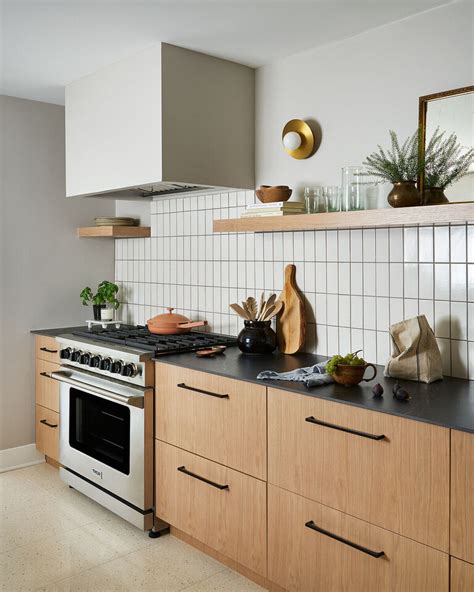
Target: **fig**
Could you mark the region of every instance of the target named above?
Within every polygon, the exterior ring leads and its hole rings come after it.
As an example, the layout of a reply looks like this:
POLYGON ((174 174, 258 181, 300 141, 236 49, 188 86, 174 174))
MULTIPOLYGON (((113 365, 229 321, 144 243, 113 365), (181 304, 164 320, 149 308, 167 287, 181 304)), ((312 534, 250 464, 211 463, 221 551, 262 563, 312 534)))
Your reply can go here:
POLYGON ((380 398, 383 396, 384 390, 381 384, 379 383, 378 383, 374 385, 372 389, 373 395, 376 398, 380 398))
POLYGON ((406 390, 401 387, 399 387, 397 391, 394 394, 394 396, 397 400, 402 401, 406 401, 410 399, 410 395, 406 390))
POLYGON ((397 382, 396 382, 393 387, 392 391, 394 396, 396 396, 397 392, 400 388, 402 388, 400 384, 397 382))

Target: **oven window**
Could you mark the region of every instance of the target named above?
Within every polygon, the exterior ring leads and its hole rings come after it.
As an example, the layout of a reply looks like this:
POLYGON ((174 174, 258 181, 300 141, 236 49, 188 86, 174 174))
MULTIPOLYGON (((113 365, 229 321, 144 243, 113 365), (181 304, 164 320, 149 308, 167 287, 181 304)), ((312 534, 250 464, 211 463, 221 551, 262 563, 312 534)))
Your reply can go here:
POLYGON ((123 473, 128 475, 130 470, 130 409, 127 407, 74 388, 70 388, 70 421, 69 440, 70 446, 99 461, 123 473))

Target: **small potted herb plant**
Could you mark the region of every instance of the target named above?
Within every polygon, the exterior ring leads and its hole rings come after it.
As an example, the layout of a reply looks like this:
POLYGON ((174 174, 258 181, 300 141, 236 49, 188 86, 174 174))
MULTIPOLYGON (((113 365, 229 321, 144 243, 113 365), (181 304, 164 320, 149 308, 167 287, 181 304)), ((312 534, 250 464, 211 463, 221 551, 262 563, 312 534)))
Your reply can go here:
POLYGON ((392 183, 394 187, 390 192, 387 199, 391 207, 405 207, 421 205, 421 197, 416 187, 416 183, 421 167, 418 152, 418 131, 408 138, 400 145, 396 132, 390 129, 391 149, 385 151, 382 147, 378 145, 378 151, 368 155, 364 164, 367 169, 367 173, 385 181, 392 183))
POLYGON ((114 310, 118 309, 120 304, 116 297, 119 289, 117 285, 111 282, 105 280, 99 283, 96 293, 94 294, 90 287, 86 287, 81 291, 80 296, 82 304, 86 306, 92 304, 93 310, 94 320, 112 320, 114 310), (111 310, 112 314, 107 314, 107 309, 111 310))
POLYGON ((437 127, 426 147, 424 162, 424 185, 423 196, 425 204, 433 204, 446 203, 449 201, 444 193, 445 189, 456 181, 469 174, 469 170, 474 160, 474 148, 465 148, 458 142, 456 134, 452 133, 449 137, 445 138, 445 132, 440 132, 437 127))

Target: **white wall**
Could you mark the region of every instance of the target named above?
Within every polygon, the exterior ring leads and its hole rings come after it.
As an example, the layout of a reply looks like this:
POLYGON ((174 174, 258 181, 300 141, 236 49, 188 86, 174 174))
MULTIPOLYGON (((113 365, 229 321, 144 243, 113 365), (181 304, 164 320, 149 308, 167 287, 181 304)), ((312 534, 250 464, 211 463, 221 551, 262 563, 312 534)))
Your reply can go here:
POLYGON ((340 184, 342 166, 360 164, 379 144, 387 144, 389 128, 398 131, 402 137, 415 132, 418 122, 418 96, 472 84, 473 78, 473 4, 465 2, 437 9, 362 34, 338 43, 294 55, 258 69, 256 77, 256 175, 258 184, 287 184, 298 189, 308 184, 340 184), (318 152, 308 160, 298 161, 286 155, 281 145, 281 132, 285 123, 292 118, 316 118, 322 129, 322 141, 318 152))
POLYGON ((0 450, 34 442, 34 359, 33 338, 29 333, 30 329, 80 324, 87 318, 87 310, 81 306, 78 296, 81 288, 88 284, 92 285, 103 279, 113 279, 113 242, 100 239, 76 239, 75 232, 77 226, 90 224, 96 215, 113 215, 115 203, 109 200, 65 199, 64 156, 64 107, 9 97, 0 96, 0 114, 2 125, 0 140, 1 157, 0 226, 0 360, 3 367, 0 367, 0 450))

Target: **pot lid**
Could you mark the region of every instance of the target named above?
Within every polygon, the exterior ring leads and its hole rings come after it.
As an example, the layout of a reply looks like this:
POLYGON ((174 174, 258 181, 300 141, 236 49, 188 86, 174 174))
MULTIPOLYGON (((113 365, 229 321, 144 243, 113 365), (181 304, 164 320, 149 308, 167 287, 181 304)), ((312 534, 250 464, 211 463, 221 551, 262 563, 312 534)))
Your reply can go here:
POLYGON ((148 323, 156 327, 167 327, 165 328, 174 327, 179 324, 191 322, 186 316, 179 314, 173 312, 174 308, 168 306, 167 311, 169 312, 160 314, 148 320, 148 323))

